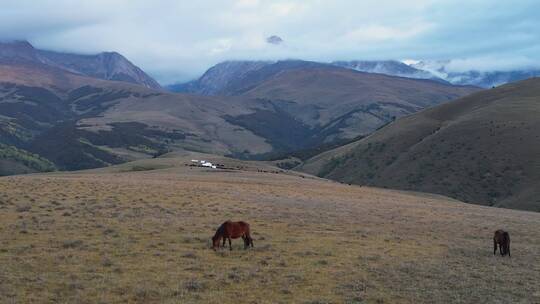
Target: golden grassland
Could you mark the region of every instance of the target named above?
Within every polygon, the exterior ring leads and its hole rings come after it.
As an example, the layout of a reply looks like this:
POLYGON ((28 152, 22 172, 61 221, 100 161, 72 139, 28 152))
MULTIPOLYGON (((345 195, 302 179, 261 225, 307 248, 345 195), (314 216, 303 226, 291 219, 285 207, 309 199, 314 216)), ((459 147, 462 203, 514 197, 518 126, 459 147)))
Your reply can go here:
POLYGON ((540 214, 470 205, 435 196, 345 185, 311 177, 291 174, 235 170, 210 170, 180 166, 145 171, 111 170, 5 177, 0 180, 0 303, 7 303, 390 303, 540 303, 540 214), (209 240, 218 226, 227 219, 249 221, 256 248, 244 251, 242 240, 233 240, 233 250, 211 251, 209 240), (500 227, 509 230, 512 238, 512 258, 492 256, 492 232, 500 227))

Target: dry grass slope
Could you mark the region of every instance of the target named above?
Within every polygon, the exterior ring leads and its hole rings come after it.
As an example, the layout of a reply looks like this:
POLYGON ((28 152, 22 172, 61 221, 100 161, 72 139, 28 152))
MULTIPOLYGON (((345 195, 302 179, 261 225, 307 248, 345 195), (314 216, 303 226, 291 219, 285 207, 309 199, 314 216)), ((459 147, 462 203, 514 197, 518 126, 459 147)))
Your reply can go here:
POLYGON ((261 303, 540 303, 540 214, 469 205, 434 196, 346 185, 297 174, 257 172, 258 163, 245 165, 248 170, 208 170, 184 166, 186 158, 168 158, 144 162, 146 171, 131 171, 129 166, 84 172, 18 176, 0 178, 0 302, 6 303, 261 303), (255 248, 244 252, 241 241, 233 241, 234 250, 210 251, 209 239, 218 225, 226 219, 249 221, 252 226, 255 248), (493 257, 491 239, 493 231, 502 227, 509 230, 512 238, 512 258, 493 257))

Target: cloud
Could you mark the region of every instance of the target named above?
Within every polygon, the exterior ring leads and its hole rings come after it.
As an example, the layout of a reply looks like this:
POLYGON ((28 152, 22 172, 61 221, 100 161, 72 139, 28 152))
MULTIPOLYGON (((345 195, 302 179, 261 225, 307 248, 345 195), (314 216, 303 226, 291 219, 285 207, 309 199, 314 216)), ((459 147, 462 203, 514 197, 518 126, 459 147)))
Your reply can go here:
POLYGON ((402 40, 411 38, 421 34, 429 29, 429 24, 414 24, 407 27, 376 25, 369 25, 361 27, 346 33, 342 38, 342 39, 355 42, 366 43, 383 41, 394 40, 402 40))
POLYGON ((27 39, 37 47, 55 50, 88 53, 113 50, 118 51, 163 83, 187 80, 198 76, 211 65, 226 59, 269 59, 296 58, 327 61, 345 59, 460 59, 453 61, 456 69, 463 69, 470 65, 485 69, 521 67, 535 65, 540 59, 540 18, 536 18, 540 7, 540 1, 489 1, 413 0, 409 1, 391 0, 272 0, 205 0, 193 1, 159 0, 152 1, 136 0, 3 0, 0 12, 0 39, 27 39), (287 40, 278 46, 266 43, 266 38, 277 34, 287 40))
POLYGON ((492 56, 485 56, 483 57, 476 57, 460 59, 452 59, 445 67, 448 72, 463 72, 471 70, 480 71, 508 71, 516 69, 540 68, 540 61, 531 59, 531 58, 520 56, 506 56, 502 57, 492 56))

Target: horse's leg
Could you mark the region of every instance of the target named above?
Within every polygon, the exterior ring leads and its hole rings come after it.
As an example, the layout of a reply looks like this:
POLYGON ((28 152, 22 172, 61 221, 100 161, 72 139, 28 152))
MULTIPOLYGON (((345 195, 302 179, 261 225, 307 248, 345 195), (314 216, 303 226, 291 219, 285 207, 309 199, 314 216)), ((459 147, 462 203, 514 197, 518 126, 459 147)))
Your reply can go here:
POLYGON ((507 249, 506 250, 509 256, 510 257, 511 257, 510 250, 510 245, 508 242, 507 247, 507 249))
POLYGON ((499 249, 501 257, 502 256, 504 256, 504 246, 503 244, 499 244, 499 249))
POLYGON ((223 241, 222 247, 225 247, 226 241, 226 236, 225 238, 224 236, 223 241))
POLYGON ((246 235, 242 235, 242 238, 244 242, 244 249, 247 249, 248 245, 248 240, 246 235))
POLYGON ((497 247, 497 243, 495 239, 493 240, 494 248, 493 255, 496 255, 497 247))
POLYGON ((231 252, 232 250, 232 246, 231 239, 232 238, 228 237, 229 245, 231 252))

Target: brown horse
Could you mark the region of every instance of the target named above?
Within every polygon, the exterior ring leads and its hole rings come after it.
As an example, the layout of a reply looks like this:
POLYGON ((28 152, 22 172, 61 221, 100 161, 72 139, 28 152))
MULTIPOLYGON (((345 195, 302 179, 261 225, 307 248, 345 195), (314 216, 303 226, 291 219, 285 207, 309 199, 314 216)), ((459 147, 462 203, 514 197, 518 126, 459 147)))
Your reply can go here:
POLYGON ((497 249, 497 245, 499 245, 499 248, 501 256, 505 256, 507 253, 509 257, 511 256, 510 251, 510 240, 509 233, 503 230, 496 230, 493 238, 494 248, 494 253, 493 253, 495 256, 497 249))
POLYGON ((228 238, 230 250, 232 250, 231 238, 232 239, 240 238, 241 236, 244 242, 244 249, 246 249, 251 245, 253 248, 253 241, 250 235, 250 227, 248 223, 242 221, 236 222, 226 221, 218 228, 215 234, 212 238, 213 246, 214 251, 219 247, 221 238, 223 241, 223 247, 225 246, 225 242, 228 238))

